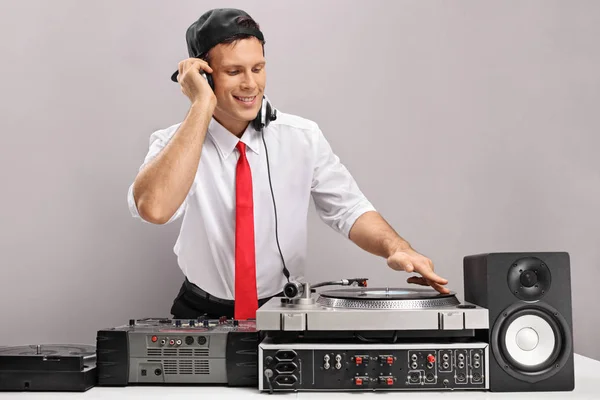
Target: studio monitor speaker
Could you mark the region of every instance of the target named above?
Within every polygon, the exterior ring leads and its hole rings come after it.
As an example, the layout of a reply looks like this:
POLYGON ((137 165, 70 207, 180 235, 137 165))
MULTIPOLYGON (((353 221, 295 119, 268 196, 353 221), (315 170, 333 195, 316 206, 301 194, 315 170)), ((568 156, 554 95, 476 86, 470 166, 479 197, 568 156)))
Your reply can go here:
POLYGON ((565 252, 530 252, 526 253, 491 253, 466 256, 464 260, 464 278, 465 300, 489 310, 489 330, 481 333, 490 345, 489 374, 490 390, 499 392, 524 391, 569 391, 574 389, 573 343, 570 268, 569 254, 565 252))

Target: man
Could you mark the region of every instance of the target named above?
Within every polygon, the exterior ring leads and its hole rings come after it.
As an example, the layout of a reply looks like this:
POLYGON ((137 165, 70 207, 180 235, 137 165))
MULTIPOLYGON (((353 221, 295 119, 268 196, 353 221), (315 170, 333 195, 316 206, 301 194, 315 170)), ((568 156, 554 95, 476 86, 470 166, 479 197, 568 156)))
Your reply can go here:
POLYGON ((271 110, 263 99, 266 83, 264 37, 255 21, 244 11, 233 9, 215 9, 207 12, 188 28, 186 36, 190 58, 181 61, 173 77, 192 104, 183 122, 152 134, 149 152, 128 194, 129 207, 133 215, 153 224, 167 224, 183 216, 180 234, 174 248, 180 267, 186 278, 170 310, 175 318, 195 318, 204 314, 213 317, 225 316, 238 319, 255 318, 256 309, 273 296, 279 294, 289 277, 302 278, 306 254, 308 205, 312 196, 320 218, 329 226, 368 252, 386 258, 389 268, 421 274, 408 279, 409 283, 431 286, 445 294, 447 281, 434 273, 432 261, 417 252, 391 228, 365 197, 350 174, 333 152, 316 123, 293 115, 271 110))

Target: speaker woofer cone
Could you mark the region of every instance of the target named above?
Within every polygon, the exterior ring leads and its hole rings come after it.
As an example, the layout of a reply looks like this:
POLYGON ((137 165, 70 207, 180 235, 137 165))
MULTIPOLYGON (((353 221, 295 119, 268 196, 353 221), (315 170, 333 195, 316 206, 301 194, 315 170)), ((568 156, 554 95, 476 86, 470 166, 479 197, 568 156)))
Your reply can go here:
POLYGON ((543 303, 530 304, 526 303, 518 303, 510 306, 501 313, 494 324, 492 331, 493 354, 497 361, 504 370, 515 378, 532 383, 546 379, 558 372, 568 359, 572 348, 572 335, 565 319, 552 307, 543 303))
POLYGON ((500 345, 503 354, 510 364, 523 371, 530 372, 542 371, 553 365, 559 354, 562 347, 563 336, 558 325, 554 319, 546 313, 542 311, 534 309, 525 309, 514 313, 507 318, 504 322, 499 335, 500 345), (530 349, 525 349, 523 344, 519 344, 519 334, 526 330, 530 330, 533 334, 537 336, 537 343, 530 349))

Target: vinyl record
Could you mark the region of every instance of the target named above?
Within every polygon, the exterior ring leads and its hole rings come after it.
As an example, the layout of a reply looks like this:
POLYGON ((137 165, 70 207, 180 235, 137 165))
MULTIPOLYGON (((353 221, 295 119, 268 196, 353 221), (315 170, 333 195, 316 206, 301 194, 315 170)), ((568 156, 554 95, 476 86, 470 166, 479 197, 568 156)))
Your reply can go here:
POLYGON ((428 309, 438 307, 455 306, 460 304, 454 292, 446 294, 441 294, 433 289, 417 288, 404 289, 394 288, 351 288, 347 289, 340 289, 321 292, 316 303, 326 308, 349 309, 428 309))
POLYGON ((455 297, 455 293, 451 292, 447 294, 442 294, 432 289, 420 288, 347 288, 324 291, 319 294, 324 297, 343 299, 368 300, 418 300, 429 299, 450 298, 455 297))

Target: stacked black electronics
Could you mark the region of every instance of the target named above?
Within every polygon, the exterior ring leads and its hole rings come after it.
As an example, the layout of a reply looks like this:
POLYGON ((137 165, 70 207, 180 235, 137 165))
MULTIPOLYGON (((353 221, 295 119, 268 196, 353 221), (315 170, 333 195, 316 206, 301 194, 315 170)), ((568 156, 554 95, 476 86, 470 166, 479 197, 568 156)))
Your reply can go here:
POLYGON ((176 320, 167 318, 134 319, 122 326, 97 331, 96 346, 72 345, 37 345, 0 348, 0 391, 85 391, 96 385, 105 386, 187 384, 204 384, 254 387, 264 391, 340 390, 346 391, 443 390, 538 391, 568 391, 574 389, 573 344, 570 270, 569 254, 564 252, 492 253, 464 257, 464 302, 459 301, 454 294, 442 295, 429 289, 366 288, 366 279, 341 280, 313 285, 291 281, 284 289, 284 297, 272 299, 258 310, 256 322, 219 319, 176 320), (316 293, 315 288, 329 285, 355 286, 316 293))

